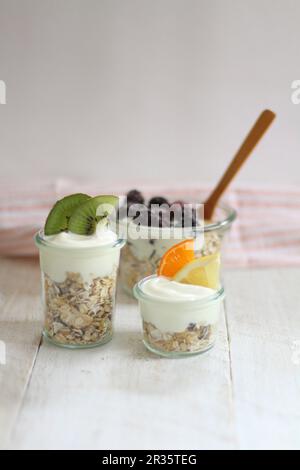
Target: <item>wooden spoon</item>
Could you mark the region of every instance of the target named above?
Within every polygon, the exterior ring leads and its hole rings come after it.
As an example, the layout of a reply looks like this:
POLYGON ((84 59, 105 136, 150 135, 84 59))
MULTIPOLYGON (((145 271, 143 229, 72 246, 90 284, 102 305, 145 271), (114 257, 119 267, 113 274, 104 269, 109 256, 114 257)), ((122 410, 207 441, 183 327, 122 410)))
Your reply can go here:
POLYGON ((249 156, 256 145, 262 137, 276 116, 271 110, 264 110, 260 115, 242 144, 222 177, 213 191, 205 202, 204 209, 204 215, 206 220, 210 220, 213 214, 215 208, 220 198, 228 186, 243 164, 249 156))

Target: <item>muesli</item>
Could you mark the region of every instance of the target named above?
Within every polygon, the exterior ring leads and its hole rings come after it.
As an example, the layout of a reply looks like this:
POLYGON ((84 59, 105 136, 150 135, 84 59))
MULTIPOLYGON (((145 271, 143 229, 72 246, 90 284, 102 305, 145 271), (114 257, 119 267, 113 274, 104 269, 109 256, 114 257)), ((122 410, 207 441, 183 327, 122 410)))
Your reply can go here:
POLYGON ((45 318, 45 331, 47 336, 55 342, 67 345, 91 345, 95 343, 104 342, 104 339, 110 339, 112 332, 112 316, 114 307, 114 303, 116 279, 116 273, 110 276, 94 278, 90 284, 85 283, 80 273, 67 272, 65 280, 61 282, 54 281, 44 273, 45 318))
POLYGON ((209 349, 214 343, 216 338, 217 326, 216 324, 206 324, 206 325, 194 323, 189 324, 183 332, 162 332, 153 324, 149 322, 143 321, 143 333, 145 342, 151 347, 163 352, 179 352, 177 353, 200 352, 209 349))

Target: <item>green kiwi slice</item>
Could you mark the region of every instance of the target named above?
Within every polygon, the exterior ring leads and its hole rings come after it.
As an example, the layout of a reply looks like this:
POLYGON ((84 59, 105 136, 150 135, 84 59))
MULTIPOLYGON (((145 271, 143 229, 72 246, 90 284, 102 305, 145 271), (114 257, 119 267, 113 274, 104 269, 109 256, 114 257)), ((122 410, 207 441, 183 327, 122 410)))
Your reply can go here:
POLYGON ((48 216, 45 224, 44 231, 45 235, 52 235, 68 230, 68 226, 70 218, 75 209, 88 200, 91 199, 88 195, 80 193, 76 193, 65 197, 55 203, 48 216))
POLYGON ((112 212, 118 201, 118 197, 111 195, 102 195, 91 198, 79 206, 72 214, 69 223, 69 230, 74 233, 82 235, 90 235, 94 233, 96 229, 97 223, 101 221, 105 222, 107 218, 112 212))

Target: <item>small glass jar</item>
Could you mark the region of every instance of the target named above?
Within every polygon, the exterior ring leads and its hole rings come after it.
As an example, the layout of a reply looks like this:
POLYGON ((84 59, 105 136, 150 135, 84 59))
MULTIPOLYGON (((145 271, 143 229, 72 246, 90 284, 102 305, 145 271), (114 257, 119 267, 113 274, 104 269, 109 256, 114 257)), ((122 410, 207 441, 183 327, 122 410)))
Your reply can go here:
POLYGON ((117 276, 120 255, 120 251, 125 242, 120 239, 110 244, 94 247, 75 247, 57 246, 44 236, 41 230, 35 237, 36 244, 39 249, 42 284, 42 302, 45 318, 43 334, 48 340, 57 345, 69 348, 88 348, 104 344, 112 338, 117 276))
MULTIPOLYGON (((127 293, 132 295, 132 289, 137 282, 146 277, 155 273, 160 260, 164 253, 171 247, 185 238, 197 238, 197 229, 191 227, 185 229, 183 237, 167 239, 164 235, 164 231, 169 231, 169 228, 151 228, 153 233, 157 232, 154 238, 144 236, 144 231, 149 230, 149 227, 142 227, 141 238, 134 238, 130 236, 130 229, 127 229, 127 242, 121 255, 120 270, 120 281, 123 288, 127 293)), ((237 215, 235 210, 225 205, 219 205, 216 210, 212 221, 205 221, 204 232, 204 244, 200 255, 204 256, 221 251, 225 237, 237 215)), ((132 224, 131 219, 125 219, 122 224, 132 224)), ((203 232, 203 227, 199 230, 203 232)))
POLYGON ((189 300, 159 299, 144 292, 143 286, 145 282, 157 276, 149 276, 135 285, 134 290, 134 295, 138 301, 139 305, 139 310, 142 318, 143 340, 144 344, 150 351, 162 356, 169 357, 179 357, 200 354, 212 348, 215 343, 217 334, 220 313, 223 307, 223 300, 225 296, 223 287, 221 287, 213 293, 205 298, 194 300, 189 300))

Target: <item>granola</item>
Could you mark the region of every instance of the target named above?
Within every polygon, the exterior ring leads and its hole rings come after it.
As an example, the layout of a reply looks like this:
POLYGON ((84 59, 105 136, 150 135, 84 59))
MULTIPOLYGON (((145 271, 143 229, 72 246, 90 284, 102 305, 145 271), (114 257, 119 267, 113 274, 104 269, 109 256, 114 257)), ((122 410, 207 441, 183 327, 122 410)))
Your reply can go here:
POLYGON ((216 338, 217 326, 216 324, 208 324, 206 325, 194 323, 189 324, 183 332, 161 332, 156 326, 150 322, 143 321, 143 333, 145 342, 155 349, 165 352, 189 353, 205 351, 214 344, 216 338))
POLYGON ((110 338, 112 334, 112 317, 114 305, 116 278, 116 272, 110 276, 94 278, 90 284, 86 284, 79 273, 67 272, 65 280, 62 282, 53 281, 48 275, 44 274, 45 321, 45 331, 47 336, 55 342, 65 345, 89 345, 104 342, 110 338))
POLYGON ((152 274, 156 271, 157 267, 160 257, 156 254, 151 257, 141 260, 134 255, 129 242, 124 247, 121 253, 120 276, 121 282, 123 286, 127 291, 131 292, 134 286, 139 280, 152 274))
POLYGON ((204 235, 205 242, 204 247, 201 251, 201 255, 204 256, 210 255, 220 251, 221 247, 222 237, 223 239, 223 234, 219 233, 219 234, 214 231, 210 231, 212 232, 205 232, 204 235))

